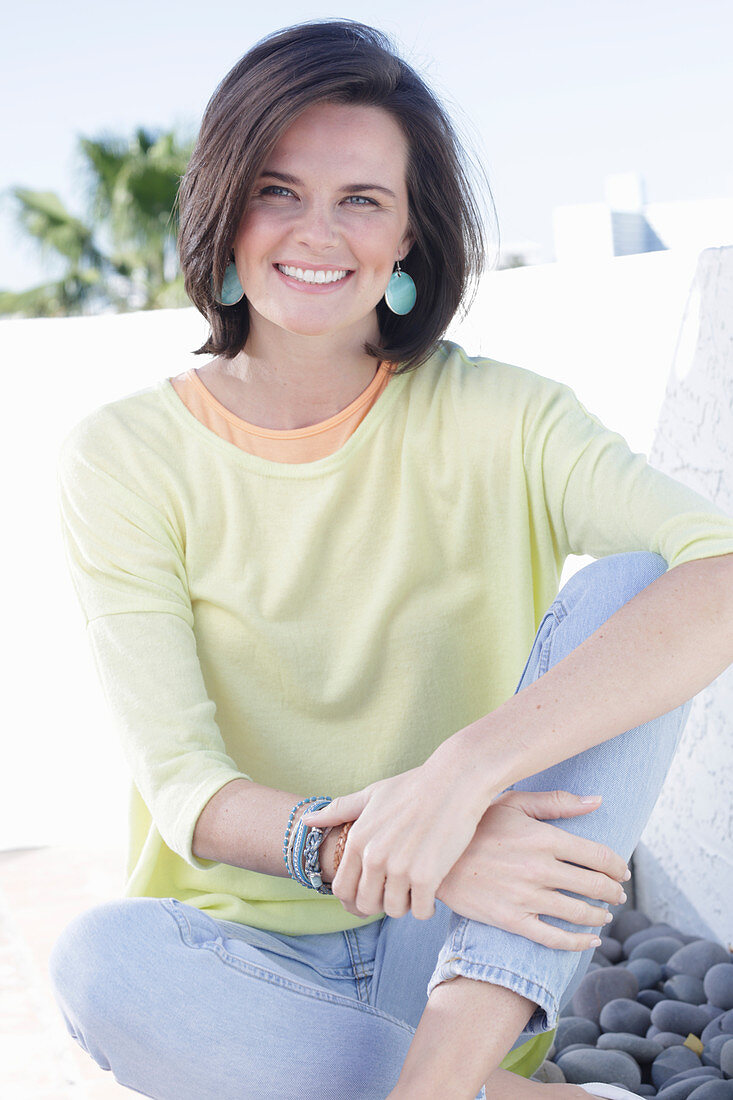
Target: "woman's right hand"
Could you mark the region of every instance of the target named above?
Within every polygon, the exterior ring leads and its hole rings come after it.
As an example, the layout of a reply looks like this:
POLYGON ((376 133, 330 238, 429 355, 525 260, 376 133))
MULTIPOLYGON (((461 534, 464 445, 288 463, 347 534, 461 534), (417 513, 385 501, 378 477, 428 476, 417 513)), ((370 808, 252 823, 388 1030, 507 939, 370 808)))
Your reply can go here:
POLYGON ((484 814, 469 845, 440 885, 435 896, 459 915, 518 934, 551 948, 580 951, 593 947, 594 933, 567 931, 539 919, 540 914, 565 920, 572 924, 600 928, 608 921, 607 910, 567 896, 559 891, 565 890, 614 905, 626 900, 621 884, 628 872, 624 859, 607 847, 548 824, 548 820, 576 816, 596 810, 601 802, 582 803, 580 797, 565 791, 535 792, 507 791, 494 800, 484 814))

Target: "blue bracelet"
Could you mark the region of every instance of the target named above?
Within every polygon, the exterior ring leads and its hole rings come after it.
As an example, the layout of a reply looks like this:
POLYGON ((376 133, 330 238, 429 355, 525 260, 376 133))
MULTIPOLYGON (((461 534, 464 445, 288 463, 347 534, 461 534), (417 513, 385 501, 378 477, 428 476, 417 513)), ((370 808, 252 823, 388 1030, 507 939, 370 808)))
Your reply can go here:
POLYGON ((289 875, 299 881, 296 877, 288 863, 288 844, 292 827, 292 822, 296 812, 301 806, 318 801, 322 797, 324 798, 328 796, 312 796, 298 802, 292 809, 288 821, 284 839, 283 850, 284 861, 289 875))
MULTIPOLYGON (((332 894, 331 886, 322 883, 320 870, 318 849, 325 833, 312 826, 307 826, 301 817, 295 831, 285 846, 285 859, 288 875, 307 888, 312 888, 323 894, 332 894), (309 844, 309 864, 307 868, 303 865, 303 857, 307 841, 311 834, 316 834, 309 844)), ((331 799, 324 796, 305 800, 314 804, 310 812, 314 812, 330 804, 331 799)), ((288 831, 293 827, 290 821, 288 831)))
POLYGON ((319 858, 319 848, 325 834, 323 830, 304 824, 302 815, 291 840, 292 823, 296 812, 301 806, 311 803, 316 803, 309 812, 315 812, 330 804, 332 800, 329 796, 312 796, 297 803, 291 811, 286 829, 283 847, 284 862, 289 876, 303 886, 314 889, 323 894, 332 894, 331 886, 322 882, 319 858), (307 852, 305 867, 303 863, 303 851, 307 852))

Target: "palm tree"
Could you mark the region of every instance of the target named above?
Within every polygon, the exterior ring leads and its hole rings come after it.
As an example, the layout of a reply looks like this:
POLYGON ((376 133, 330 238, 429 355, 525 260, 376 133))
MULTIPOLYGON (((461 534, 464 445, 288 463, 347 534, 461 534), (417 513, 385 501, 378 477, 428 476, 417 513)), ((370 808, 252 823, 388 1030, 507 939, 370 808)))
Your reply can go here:
POLYGON ((51 192, 36 192, 16 187, 12 193, 18 205, 18 220, 23 229, 40 244, 44 255, 51 253, 65 262, 66 270, 60 278, 19 293, 0 291, 0 313, 18 313, 28 316, 58 316, 79 313, 93 308, 100 298, 102 281, 107 264, 105 259, 94 244, 92 230, 68 211, 58 196, 51 192))
POLYGON ((90 203, 93 219, 108 228, 112 249, 112 260, 118 271, 130 280, 130 298, 138 308, 148 309, 167 304, 179 288, 182 293, 182 279, 177 273, 175 245, 177 223, 174 211, 178 185, 192 151, 192 143, 182 144, 172 131, 155 135, 140 127, 128 142, 113 139, 81 139, 80 148, 88 166, 91 183, 90 203))
POLYGON ((0 292, 0 312, 34 316, 57 316, 113 309, 120 311, 189 305, 177 263, 175 244, 177 228, 175 201, 179 182, 190 156, 193 142, 180 140, 173 132, 154 133, 139 127, 130 140, 113 137, 81 138, 79 150, 87 180, 87 223, 69 212, 56 194, 15 187, 11 192, 17 204, 20 226, 38 242, 44 254, 60 258, 66 268, 59 279, 20 293, 0 292))

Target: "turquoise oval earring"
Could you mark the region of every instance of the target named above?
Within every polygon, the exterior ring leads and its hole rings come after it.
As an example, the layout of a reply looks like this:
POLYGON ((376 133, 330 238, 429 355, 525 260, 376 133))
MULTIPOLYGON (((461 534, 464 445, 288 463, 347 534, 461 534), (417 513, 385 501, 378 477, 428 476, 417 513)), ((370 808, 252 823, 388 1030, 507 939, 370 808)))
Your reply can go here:
POLYGON ((228 265, 225 271, 220 294, 217 295, 212 276, 212 291, 216 302, 221 305, 228 306, 234 305, 241 301, 244 296, 244 292, 239 279, 234 261, 232 260, 228 265))
POLYGON ((386 304, 393 313, 402 316, 408 314, 414 307, 417 296, 415 284, 411 276, 401 270, 399 260, 396 260, 396 269, 392 274, 384 295, 386 304))

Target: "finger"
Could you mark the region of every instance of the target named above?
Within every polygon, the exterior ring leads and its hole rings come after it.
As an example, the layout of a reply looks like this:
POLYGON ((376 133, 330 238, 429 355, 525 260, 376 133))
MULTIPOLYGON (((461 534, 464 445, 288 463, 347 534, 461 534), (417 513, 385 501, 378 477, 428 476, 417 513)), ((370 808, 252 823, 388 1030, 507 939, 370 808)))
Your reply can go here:
POLYGON ((538 915, 527 919, 518 930, 520 934, 536 942, 553 949, 577 951, 593 950, 599 945, 599 938, 595 932, 587 933, 578 933, 566 931, 544 921, 538 915))
POLYGON ((337 797, 326 807, 320 810, 310 813, 306 811, 302 816, 308 825, 321 827, 334 826, 356 820, 362 812, 368 800, 368 794, 365 790, 348 795, 337 797))
POLYGON ((431 886, 425 881, 416 880, 413 878, 410 883, 411 901, 411 910, 414 917, 419 920, 426 920, 431 919, 435 912, 435 903, 434 892, 431 886))
POLYGON ((544 915, 564 920, 571 924, 594 929, 600 929, 612 919, 612 915, 604 908, 592 905, 584 898, 573 897, 559 891, 545 891, 540 904, 544 915))
POLYGON ((578 795, 563 790, 541 791, 536 792, 519 790, 507 792, 501 796, 501 801, 520 809, 528 815, 539 820, 551 820, 576 816, 591 812, 600 806, 602 799, 601 795, 578 795))
POLYGON ((361 872, 355 902, 360 911, 371 915, 383 912, 383 903, 385 883, 387 879, 386 859, 380 854, 373 843, 367 843, 361 854, 361 872))
POLYGON ((601 844, 565 831, 557 826, 548 826, 556 830, 557 834, 554 838, 555 844, 553 851, 557 859, 574 863, 586 868, 602 872, 618 882, 629 880, 630 873, 624 859, 605 844, 601 844))
POLYGON ((558 862, 552 873, 552 881, 551 885, 557 889, 563 889, 583 896, 589 899, 603 901, 615 906, 623 903, 626 899, 626 895, 620 883, 602 872, 589 870, 570 863, 558 862))
POLYGON ((407 875, 397 875, 390 873, 387 878, 384 889, 383 910, 389 917, 400 918, 411 910, 411 896, 407 875))
POLYGON ((355 901, 358 910, 366 915, 372 915, 384 912, 384 894, 387 877, 385 873, 369 868, 364 862, 355 901))

